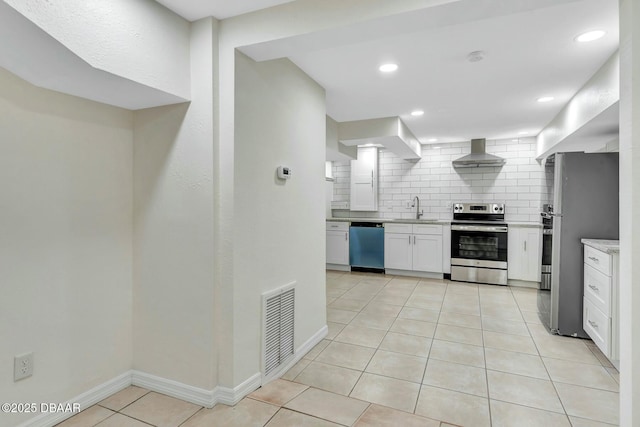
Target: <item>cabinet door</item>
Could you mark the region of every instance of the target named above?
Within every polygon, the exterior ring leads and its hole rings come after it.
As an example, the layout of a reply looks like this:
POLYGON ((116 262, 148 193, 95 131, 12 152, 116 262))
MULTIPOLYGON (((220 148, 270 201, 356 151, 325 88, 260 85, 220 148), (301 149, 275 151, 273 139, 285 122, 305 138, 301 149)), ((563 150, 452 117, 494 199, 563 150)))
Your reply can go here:
POLYGON ((349 265, 349 231, 338 231, 326 230, 326 263, 330 264, 349 265))
POLYGON ((524 248, 524 242, 522 236, 522 228, 518 227, 508 227, 508 279, 522 280, 524 267, 522 264, 524 248))
POLYGON ((376 211, 378 207, 377 187, 378 181, 378 151, 376 147, 358 148, 358 160, 351 160, 351 175, 350 210, 357 211, 376 211))
POLYGON ((442 235, 412 235, 413 257, 413 270, 417 271, 421 271, 439 273, 443 273, 442 262, 442 235))
POLYGON ((540 282, 541 280, 541 246, 542 232, 540 228, 523 228, 521 231, 524 242, 523 261, 522 259, 523 271, 522 280, 540 282))
POLYGON ((412 248, 413 236, 410 234, 385 233, 385 268, 404 270, 412 270, 412 248))
POLYGON ((539 282, 541 279, 541 245, 542 233, 540 228, 536 227, 510 227, 508 233, 508 278, 518 280, 539 282))

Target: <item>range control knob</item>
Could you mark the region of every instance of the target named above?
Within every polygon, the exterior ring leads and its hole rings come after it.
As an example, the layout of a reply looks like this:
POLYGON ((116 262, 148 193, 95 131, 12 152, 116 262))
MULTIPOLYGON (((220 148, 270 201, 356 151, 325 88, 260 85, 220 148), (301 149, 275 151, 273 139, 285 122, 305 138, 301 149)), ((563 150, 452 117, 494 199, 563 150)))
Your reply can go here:
POLYGON ((498 211, 498 209, 499 209, 497 205, 494 206, 494 211, 498 211))
POLYGON ((499 210, 502 211, 504 210, 504 207, 500 206, 499 210))

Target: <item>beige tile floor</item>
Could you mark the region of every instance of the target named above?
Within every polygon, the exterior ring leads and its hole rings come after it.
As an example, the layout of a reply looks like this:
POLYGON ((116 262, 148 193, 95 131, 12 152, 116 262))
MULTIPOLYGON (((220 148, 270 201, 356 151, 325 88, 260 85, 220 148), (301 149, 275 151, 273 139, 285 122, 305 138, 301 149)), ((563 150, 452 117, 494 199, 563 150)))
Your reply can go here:
POLYGON ((283 376, 254 392, 234 407, 222 405, 207 409, 133 386, 118 393, 62 423, 63 427, 118 426, 125 427, 276 426, 478 426, 545 426, 596 427, 618 425, 618 373, 591 341, 554 336, 547 333, 536 315, 537 290, 380 275, 328 271, 327 276, 327 304, 328 336, 283 376))

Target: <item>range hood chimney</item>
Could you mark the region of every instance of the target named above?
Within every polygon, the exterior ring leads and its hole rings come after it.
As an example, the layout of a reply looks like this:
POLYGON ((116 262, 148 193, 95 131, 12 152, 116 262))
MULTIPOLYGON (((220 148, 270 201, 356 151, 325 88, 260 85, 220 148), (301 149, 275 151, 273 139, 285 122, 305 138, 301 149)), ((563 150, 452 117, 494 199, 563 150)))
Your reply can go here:
POLYGON ((471 153, 452 162, 454 168, 490 167, 503 166, 506 162, 506 160, 500 157, 486 153, 485 147, 486 143, 486 139, 471 139, 471 153))

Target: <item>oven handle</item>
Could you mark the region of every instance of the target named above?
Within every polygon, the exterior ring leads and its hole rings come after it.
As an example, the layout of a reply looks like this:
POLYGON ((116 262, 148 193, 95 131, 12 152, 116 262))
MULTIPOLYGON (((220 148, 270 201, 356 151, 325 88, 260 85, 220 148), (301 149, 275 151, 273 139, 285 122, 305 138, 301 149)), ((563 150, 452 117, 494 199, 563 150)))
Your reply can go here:
POLYGON ((508 230, 507 226, 494 226, 472 225, 451 225, 451 231, 467 231, 490 232, 495 232, 506 233, 508 230))

